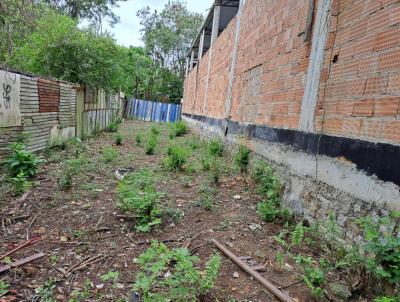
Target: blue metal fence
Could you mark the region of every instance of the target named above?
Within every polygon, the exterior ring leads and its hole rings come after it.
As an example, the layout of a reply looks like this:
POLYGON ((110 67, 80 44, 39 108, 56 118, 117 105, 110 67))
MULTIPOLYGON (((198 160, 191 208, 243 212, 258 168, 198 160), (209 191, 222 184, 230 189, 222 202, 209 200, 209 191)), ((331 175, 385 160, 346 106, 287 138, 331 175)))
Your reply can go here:
POLYGON ((182 105, 176 104, 170 104, 148 101, 136 99, 129 99, 127 105, 127 109, 126 113, 127 117, 135 118, 140 120, 158 122, 174 122, 180 120, 182 111, 182 105))

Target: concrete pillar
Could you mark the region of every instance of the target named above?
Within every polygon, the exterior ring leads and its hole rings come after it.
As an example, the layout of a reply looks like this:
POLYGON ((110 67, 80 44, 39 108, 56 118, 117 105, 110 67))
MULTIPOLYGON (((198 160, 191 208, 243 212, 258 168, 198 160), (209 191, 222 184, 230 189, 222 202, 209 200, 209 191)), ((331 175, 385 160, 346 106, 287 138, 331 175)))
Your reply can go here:
POLYGON ((189 69, 189 58, 186 59, 185 73, 185 77, 189 76, 188 75, 189 69))
POLYGON ((215 41, 216 41, 218 37, 220 18, 220 13, 221 7, 219 6, 214 6, 214 12, 212 30, 210 47, 209 52, 209 56, 207 73, 205 89, 204 102, 203 110, 203 114, 206 115, 207 110, 208 106, 208 90, 210 74, 211 65, 213 50, 213 45, 215 41))
POLYGON ((240 33, 241 23, 241 19, 243 8, 245 1, 246 0, 241 0, 239 6, 239 11, 238 11, 236 27, 235 32, 234 45, 232 55, 232 59, 230 67, 229 79, 228 86, 228 92, 227 99, 225 103, 225 109, 224 118, 228 120, 228 118, 229 120, 231 115, 232 101, 233 79, 234 79, 235 69, 237 60, 238 46, 240 33))
POLYGON ((217 40, 219 31, 220 17, 221 6, 215 6, 214 8, 214 12, 212 29, 211 44, 212 44, 217 40))
POLYGON ((193 69, 194 61, 195 52, 192 48, 191 55, 189 66, 189 70, 191 71, 193 69))
POLYGON ((205 29, 203 29, 202 32, 200 39, 199 51, 198 56, 198 61, 200 61, 203 55, 204 44, 205 34, 205 29))
POLYGON ((312 44, 309 65, 307 73, 307 77, 301 111, 300 122, 300 129, 306 132, 315 132, 315 117, 318 100, 318 93, 320 84, 321 74, 323 68, 325 53, 325 49, 329 33, 330 17, 331 4, 332 0, 323 0, 318 1, 318 5, 314 31, 313 30, 312 44))

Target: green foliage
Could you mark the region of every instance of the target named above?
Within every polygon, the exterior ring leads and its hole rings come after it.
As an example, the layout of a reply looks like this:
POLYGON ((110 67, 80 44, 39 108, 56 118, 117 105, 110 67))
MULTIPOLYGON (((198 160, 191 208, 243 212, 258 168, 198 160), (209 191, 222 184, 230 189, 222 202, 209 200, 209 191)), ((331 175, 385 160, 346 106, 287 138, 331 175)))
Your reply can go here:
POLYGON ((211 157, 206 155, 201 158, 201 162, 203 171, 209 171, 211 167, 212 163, 212 159, 211 157))
POLYGON ((375 297, 374 302, 399 302, 400 300, 400 296, 396 297, 391 297, 383 296, 381 297, 376 298, 375 297))
POLYGON ((252 176, 254 180, 257 185, 257 193, 265 197, 272 203, 276 205, 280 204, 280 197, 282 189, 282 185, 277 177, 274 173, 273 169, 264 161, 258 161, 255 165, 253 169, 252 176))
POLYGON ((60 177, 58 179, 58 185, 60 190, 67 190, 73 187, 73 176, 72 171, 68 170, 66 171, 64 171, 60 177))
POLYGON ((183 167, 187 161, 188 157, 190 153, 189 150, 182 146, 176 145, 168 147, 168 155, 164 162, 165 166, 170 170, 179 171, 179 170, 183 170, 183 167))
POLYGON ((122 134, 118 133, 115 137, 115 144, 118 146, 122 145, 123 139, 123 138, 122 134))
POLYGON ((108 132, 114 133, 117 132, 120 124, 118 119, 113 120, 107 127, 106 130, 108 132))
POLYGON ((102 157, 104 162, 109 163, 114 162, 117 158, 119 156, 119 152, 115 149, 112 147, 105 147, 102 151, 102 157))
POLYGON ((113 285, 113 287, 116 287, 119 277, 119 272, 117 271, 110 271, 100 276, 100 280, 101 280, 105 282, 111 281, 113 285))
POLYGON ((210 155, 215 156, 221 157, 223 156, 224 148, 224 144, 222 140, 220 139, 214 139, 210 140, 207 146, 207 150, 210 155))
POLYGON ((8 173, 12 178, 18 177, 18 175, 23 175, 27 178, 31 178, 37 175, 39 165, 45 161, 34 154, 26 150, 26 146, 20 143, 12 143, 10 146, 11 151, 12 151, 8 158, 5 161, 5 166, 8 173))
POLYGON ((169 208, 166 208, 162 209, 162 214, 163 218, 164 216, 171 220, 174 223, 176 223, 182 220, 184 216, 184 212, 180 209, 174 208, 167 207, 169 208))
POLYGON ((133 289, 141 293, 144 302, 167 301, 185 302, 190 301, 195 302, 199 298, 205 296, 214 285, 218 275, 221 260, 219 256, 213 255, 207 263, 205 270, 201 271, 195 267, 199 261, 199 257, 191 256, 189 251, 184 248, 170 250, 163 244, 154 241, 149 249, 144 253, 139 256, 139 264, 141 269, 137 276, 133 289))
POLYGON ((378 277, 387 281, 392 284, 400 284, 400 230, 399 226, 400 216, 400 212, 395 212, 389 217, 380 218, 376 220, 371 217, 366 217, 359 220, 359 222, 362 228, 366 242, 364 248, 367 253, 366 266, 368 270, 378 277))
POLYGON ((158 143, 158 139, 157 135, 152 132, 150 134, 145 147, 145 151, 147 155, 154 155, 155 153, 156 148, 158 143))
POLYGON ((159 203, 161 195, 156 189, 154 177, 154 174, 148 170, 142 170, 124 178, 124 180, 120 182, 118 190, 119 196, 119 207, 125 212, 131 215, 137 219, 136 230, 143 232, 149 232, 153 226, 159 225, 162 222, 160 218, 161 214, 159 203))
POLYGON ((15 177, 11 178, 11 182, 14 188, 14 191, 17 196, 20 196, 30 189, 32 187, 32 183, 29 181, 28 180, 27 176, 22 172, 21 172, 15 177))
MULTIPOLYGON (((142 37, 146 48, 152 58, 163 68, 167 68, 182 78, 184 77, 185 67, 185 57, 190 48, 192 42, 195 38, 197 34, 203 18, 200 14, 192 13, 188 11, 185 2, 178 0, 168 2, 160 12, 156 11, 152 12, 149 6, 144 8, 137 13, 140 19, 142 37)), ((176 93, 174 98, 178 99, 181 95, 176 93)), ((173 91, 176 86, 174 87, 168 87, 173 91)))
POLYGON ((0 283, 0 297, 1 297, 6 294, 8 293, 6 292, 8 292, 10 288, 9 284, 8 284, 1 280, 0 283))
POLYGON ((143 134, 141 133, 137 133, 135 136, 135 142, 137 146, 140 146, 142 144, 143 140, 143 134))
POLYGON ((247 146, 240 144, 234 156, 234 161, 235 165, 239 168, 241 173, 247 172, 248 167, 249 163, 250 155, 251 152, 247 146))
POLYGON ((55 302, 57 301, 55 297, 54 296, 54 289, 56 288, 56 284, 51 280, 47 281, 46 281, 43 286, 38 288, 35 290, 37 295, 40 299, 40 301, 45 302, 55 302))
POLYGON ((182 136, 188 133, 189 132, 189 128, 188 127, 184 121, 178 121, 174 123, 172 123, 170 133, 170 138, 173 138, 182 136))
POLYGON ((278 218, 280 213, 280 209, 275 205, 273 203, 266 201, 262 201, 264 202, 260 202, 257 207, 257 210, 262 219, 267 222, 273 222, 278 218))
POLYGON ((160 129, 155 125, 154 124, 151 128, 151 135, 153 135, 158 136, 160 133, 160 129))
POLYGON ((196 149, 200 148, 200 143, 199 138, 195 137, 191 137, 188 141, 187 143, 192 150, 198 150, 196 149))
POLYGON ((202 184, 199 189, 200 199, 199 203, 204 209, 208 210, 212 210, 212 209, 214 206, 214 199, 216 192, 217 191, 213 188, 206 184, 202 184))
POLYGON ((291 240, 293 246, 297 246, 301 245, 303 241, 305 236, 305 231, 306 233, 307 229, 303 224, 303 222, 299 222, 301 223, 298 223, 292 233, 291 240))
POLYGON ((316 267, 309 266, 304 269, 305 274, 303 275, 303 279, 305 283, 310 290, 313 295, 318 298, 322 298, 324 296, 324 292, 322 288, 320 287, 324 284, 325 280, 325 274, 323 271, 316 267))
POLYGON ((212 158, 210 169, 210 177, 212 182, 216 184, 218 184, 220 180, 222 172, 222 163, 220 159, 214 158, 213 160, 212 158))

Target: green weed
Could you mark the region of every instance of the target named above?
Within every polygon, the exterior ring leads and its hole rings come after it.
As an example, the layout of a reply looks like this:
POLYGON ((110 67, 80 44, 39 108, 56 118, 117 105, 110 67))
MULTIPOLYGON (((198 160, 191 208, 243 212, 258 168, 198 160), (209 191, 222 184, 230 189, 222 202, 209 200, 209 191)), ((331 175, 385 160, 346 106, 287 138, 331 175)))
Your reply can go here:
POLYGON ((26 175, 22 172, 20 172, 16 177, 12 177, 11 180, 11 182, 13 186, 15 195, 17 196, 21 196, 22 195, 29 190, 32 186, 32 182, 29 181, 26 175))
POLYGON ((136 230, 143 232, 149 232, 151 228, 161 223, 161 212, 159 204, 161 194, 156 189, 155 185, 154 174, 148 170, 141 170, 127 177, 119 183, 118 191, 120 200, 118 206, 125 212, 131 215, 137 219, 136 230))
POLYGON ((119 152, 115 149, 111 147, 107 147, 102 150, 102 157, 104 162, 109 163, 114 162, 117 158, 119 156, 119 152))
POLYGON ((214 285, 218 275, 221 262, 221 258, 217 255, 213 255, 207 263, 204 271, 200 271, 196 266, 200 259, 195 256, 191 256, 189 251, 184 248, 170 250, 163 244, 154 241, 149 249, 144 253, 139 256, 140 271, 137 276, 133 289, 138 292, 142 293, 144 301, 172 301, 181 302, 202 300, 214 285))
POLYGON ((188 157, 190 153, 189 152, 185 147, 177 145, 175 145, 169 147, 167 153, 168 155, 164 162, 165 167, 166 167, 170 170, 178 171, 179 170, 183 170, 183 167, 187 161, 188 157))
POLYGON ((123 139, 123 138, 122 134, 118 133, 115 137, 115 144, 118 146, 122 145, 123 139))
POLYGON ((150 134, 145 147, 145 151, 147 155, 154 155, 155 153, 156 148, 158 143, 158 139, 156 134, 152 133, 150 134))
POLYGON ((172 123, 171 128, 170 134, 170 138, 173 138, 182 136, 188 133, 189 131, 189 129, 185 122, 181 121, 176 121, 178 122, 172 123))
POLYGON ((112 282, 112 286, 115 288, 117 285, 119 277, 119 272, 117 271, 110 271, 105 274, 101 275, 100 278, 103 282, 107 282, 110 281, 112 282))
POLYGON ((56 284, 51 280, 44 282, 44 285, 36 289, 36 294, 40 299, 40 301, 45 302, 56 302, 57 300, 54 296, 54 289, 56 288, 56 284))
POLYGON ((5 167, 10 177, 16 177, 22 173, 24 175, 28 178, 32 178, 32 177, 36 176, 40 164, 44 162, 43 160, 31 152, 26 150, 26 146, 20 143, 13 143, 9 146, 12 152, 4 162, 5 167))
POLYGON ((210 140, 207 146, 207 150, 210 155, 215 156, 221 157, 223 156, 224 148, 224 144, 222 140, 220 139, 214 139, 210 140))
POLYGON ((251 152, 247 146, 241 144, 238 148, 234 155, 234 162, 235 164, 239 169, 241 173, 247 172, 248 167, 250 158, 250 154, 251 152))
POLYGON ((1 280, 0 283, 0 297, 1 297, 8 293, 10 288, 9 284, 8 284, 1 280))
POLYGON ((135 142, 137 146, 140 146, 142 144, 143 140, 143 134, 141 133, 137 133, 135 136, 135 142))

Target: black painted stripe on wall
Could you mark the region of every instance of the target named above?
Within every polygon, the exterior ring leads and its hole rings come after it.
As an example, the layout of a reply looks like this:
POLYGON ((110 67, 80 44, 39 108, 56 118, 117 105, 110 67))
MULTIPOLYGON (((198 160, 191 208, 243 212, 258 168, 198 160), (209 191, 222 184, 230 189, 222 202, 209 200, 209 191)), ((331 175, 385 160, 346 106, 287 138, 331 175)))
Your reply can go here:
POLYGON ((224 132, 227 125, 227 133, 244 135, 249 139, 256 139, 270 142, 283 144, 291 147, 296 150, 305 152, 309 154, 327 156, 333 158, 343 157, 355 164, 357 168, 365 172, 369 175, 376 175, 380 180, 394 183, 400 187, 400 146, 382 143, 377 143, 356 139, 308 133, 296 130, 271 128, 272 127, 250 124, 243 124, 233 121, 226 121, 203 116, 188 114, 183 115, 195 120, 205 123, 211 126, 219 127, 224 132))

